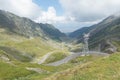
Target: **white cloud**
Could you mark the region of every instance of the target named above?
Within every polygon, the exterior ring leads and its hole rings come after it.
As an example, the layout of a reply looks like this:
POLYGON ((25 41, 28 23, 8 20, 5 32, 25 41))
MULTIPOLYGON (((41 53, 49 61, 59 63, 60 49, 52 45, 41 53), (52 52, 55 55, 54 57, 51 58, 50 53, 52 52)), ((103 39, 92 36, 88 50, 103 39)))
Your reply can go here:
POLYGON ((60 0, 60 2, 62 6, 65 10, 66 11, 66 15, 71 15, 69 16, 75 17, 76 21, 84 22, 89 21, 94 21, 99 20, 108 16, 115 13, 120 11, 120 0, 60 0))
POLYGON ((34 3, 33 4, 32 0, 0 0, 0 9, 8 11, 20 16, 25 17, 29 17, 27 18, 33 19, 37 18, 41 13, 41 8, 34 3))
POLYGON ((71 18, 67 18, 64 16, 57 16, 57 14, 55 8, 51 6, 52 7, 48 7, 48 11, 45 11, 40 8, 41 7, 36 4, 31 1, 33 0, 0 0, 0 9, 8 11, 13 13, 22 17, 26 17, 32 19, 34 21, 38 22, 55 24, 56 23, 61 23, 65 22, 70 19, 74 19, 70 17, 71 18))
POLYGON ((59 22, 60 23, 61 23, 66 21, 66 17, 62 16, 57 16, 56 11, 54 7, 50 7, 49 6, 48 11, 45 12, 44 10, 39 17, 35 20, 36 22, 49 23, 53 23, 54 24, 59 22))
POLYGON ((75 29, 82 27, 91 25, 98 22, 102 19, 110 15, 120 11, 120 0, 59 0, 60 2, 60 3, 65 11, 65 14, 58 16, 56 11, 54 7, 48 7, 48 10, 46 11, 42 10, 41 7, 36 4, 31 0, 0 0, 0 9, 12 12, 13 13, 22 17, 27 17, 37 22, 50 23, 56 25, 57 27, 63 31, 68 31, 66 32, 73 31, 75 29))
POLYGON ((82 27, 86 27, 91 26, 91 25, 96 24, 102 20, 94 21, 90 22, 92 21, 89 22, 85 22, 73 21, 72 21, 70 20, 65 23, 58 23, 54 25, 58 27, 57 28, 64 32, 72 32, 82 27))
POLYGON ((50 23, 55 25, 63 23, 67 23, 67 21, 70 21, 75 19, 71 17, 60 16, 57 16, 57 14, 55 8, 51 6, 52 7, 48 7, 48 11, 45 11, 41 9, 41 7, 36 4, 31 0, 0 0, 0 9, 8 11, 13 13, 17 15, 22 17, 26 17, 31 19, 36 22, 41 23, 50 23))

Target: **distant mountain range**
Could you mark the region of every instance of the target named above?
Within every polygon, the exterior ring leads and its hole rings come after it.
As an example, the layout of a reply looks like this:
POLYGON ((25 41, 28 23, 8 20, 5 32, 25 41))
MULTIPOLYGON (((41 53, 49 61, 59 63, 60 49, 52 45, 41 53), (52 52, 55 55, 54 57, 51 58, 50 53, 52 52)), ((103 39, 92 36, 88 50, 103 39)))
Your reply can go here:
POLYGON ((36 23, 28 18, 20 17, 9 12, 0 10, 0 28, 6 29, 8 33, 13 33, 27 37, 27 38, 38 37, 45 39, 50 39, 58 41, 62 41, 63 39, 67 41, 67 36, 68 36, 77 44, 83 42, 83 34, 86 33, 90 33, 89 46, 91 50, 96 49, 94 50, 98 50, 98 49, 105 52, 115 52, 120 50, 120 48, 118 44, 120 43, 120 16, 118 15, 112 15, 105 19, 99 23, 89 27, 84 27, 66 35, 65 34, 61 32, 57 29, 51 24, 36 23), (115 48, 116 47, 118 48, 115 48))
POLYGON ((75 31, 74 32, 65 34, 61 32, 52 25, 50 24, 36 23, 28 18, 20 17, 9 12, 4 11, 0 10, 0 80, 100 80, 98 79, 105 80, 116 80, 120 79, 120 29, 120 16, 113 15, 105 19, 101 22, 92 26, 88 27, 84 27, 75 31), (85 33, 90 33, 89 46, 90 50, 99 50, 103 52, 112 53, 114 53, 110 55, 108 54, 98 53, 100 54, 95 53, 88 55, 83 56, 83 53, 78 53, 83 50, 83 44, 82 46, 83 40, 83 34, 85 33), (117 52, 115 51, 119 51, 119 52, 115 53, 114 52, 117 52), (67 42, 63 42, 63 40, 65 41, 67 42), (58 64, 59 66, 55 66, 58 64), (77 53, 75 52, 80 51, 77 53), (52 64, 54 65, 49 65, 52 64))
POLYGON ((120 16, 118 15, 114 15, 110 16, 99 23, 89 27, 84 27, 75 31, 68 35, 70 36, 68 37, 75 38, 77 44, 78 43, 79 43, 83 41, 83 34, 86 33, 90 33, 89 46, 91 49, 100 47, 102 51, 106 51, 109 52, 113 51, 113 52, 117 50, 112 50, 112 47, 110 43, 114 43, 113 44, 120 41, 120 16))
POLYGON ((28 37, 28 38, 38 36, 45 38, 50 38, 56 40, 61 41, 61 38, 66 36, 65 34, 61 32, 52 25, 50 24, 36 23, 33 21, 27 18, 21 17, 20 17, 9 12, 0 10, 0 28, 3 28, 11 32, 16 33, 20 35, 22 35, 28 37))

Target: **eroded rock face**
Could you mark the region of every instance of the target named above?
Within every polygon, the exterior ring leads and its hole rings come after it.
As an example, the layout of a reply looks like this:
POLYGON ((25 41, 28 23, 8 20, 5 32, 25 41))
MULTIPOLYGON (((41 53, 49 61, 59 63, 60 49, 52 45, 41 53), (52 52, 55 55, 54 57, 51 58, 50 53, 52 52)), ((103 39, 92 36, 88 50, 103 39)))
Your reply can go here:
POLYGON ((113 48, 109 48, 105 50, 105 52, 111 54, 116 52, 113 48))
POLYGON ((0 59, 1 59, 7 62, 11 60, 6 56, 4 55, 0 55, 0 59))
POLYGON ((117 47, 114 45, 113 45, 112 41, 114 40, 108 40, 104 41, 101 45, 101 47, 102 51, 103 51, 110 54, 117 52, 117 47))

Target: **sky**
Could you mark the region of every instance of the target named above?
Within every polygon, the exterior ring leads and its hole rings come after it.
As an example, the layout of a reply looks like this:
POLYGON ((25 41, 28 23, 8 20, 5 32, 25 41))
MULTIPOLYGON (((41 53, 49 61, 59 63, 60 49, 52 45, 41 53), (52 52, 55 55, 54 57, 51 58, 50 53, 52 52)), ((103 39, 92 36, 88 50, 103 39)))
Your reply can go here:
POLYGON ((52 24, 57 28, 61 30, 63 32, 71 32, 82 27, 90 26, 94 24, 96 24, 107 17, 114 14, 119 14, 120 12, 120 0, 0 0, 0 9, 3 10, 11 12, 17 15, 22 17, 26 17, 38 23, 47 23, 52 24))

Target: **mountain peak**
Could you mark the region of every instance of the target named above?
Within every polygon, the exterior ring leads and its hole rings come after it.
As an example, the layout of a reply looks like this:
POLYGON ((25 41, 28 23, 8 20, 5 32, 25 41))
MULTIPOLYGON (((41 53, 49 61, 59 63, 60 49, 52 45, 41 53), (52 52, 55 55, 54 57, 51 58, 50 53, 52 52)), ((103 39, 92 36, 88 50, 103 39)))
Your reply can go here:
POLYGON ((54 39, 60 40, 60 37, 64 37, 65 35, 65 34, 61 32, 52 25, 50 24, 42 24, 42 23, 40 24, 36 23, 33 21, 29 19, 24 17, 20 17, 7 11, 0 10, 0 28, 6 28, 10 31, 14 33, 15 33, 28 37, 33 37, 37 36, 42 37, 46 37, 54 39))

